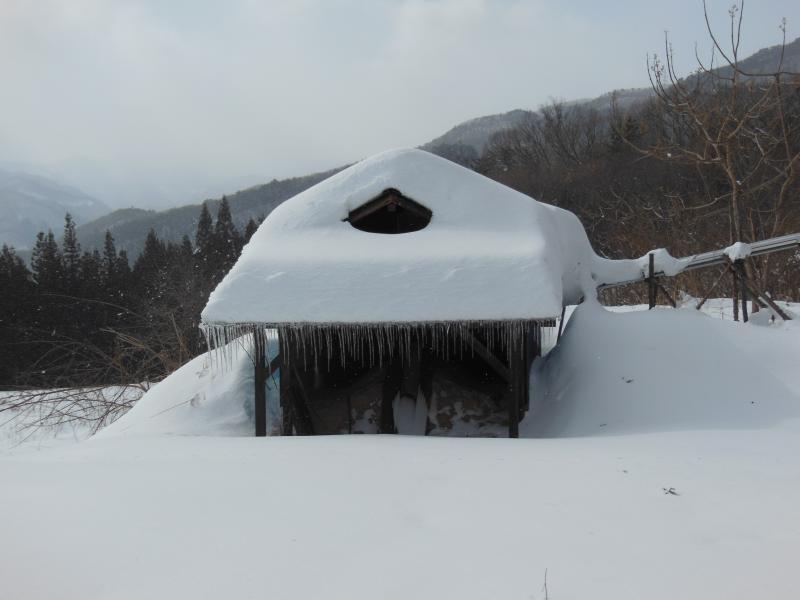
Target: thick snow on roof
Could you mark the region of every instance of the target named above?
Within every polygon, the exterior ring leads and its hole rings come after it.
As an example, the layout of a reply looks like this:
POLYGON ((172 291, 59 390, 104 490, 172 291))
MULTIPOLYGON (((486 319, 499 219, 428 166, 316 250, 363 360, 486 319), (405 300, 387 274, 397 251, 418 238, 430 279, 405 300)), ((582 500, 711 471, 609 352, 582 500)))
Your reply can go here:
POLYGON ((394 150, 366 159, 285 202, 271 213, 245 248, 238 262, 212 294, 202 316, 205 323, 357 323, 532 319, 558 316, 564 302, 575 302, 581 297, 581 275, 595 258, 581 224, 572 213, 543 204, 454 163, 420 150, 394 150), (433 211, 429 226, 411 233, 385 234, 363 232, 345 221, 351 211, 376 198, 390 187, 433 211))

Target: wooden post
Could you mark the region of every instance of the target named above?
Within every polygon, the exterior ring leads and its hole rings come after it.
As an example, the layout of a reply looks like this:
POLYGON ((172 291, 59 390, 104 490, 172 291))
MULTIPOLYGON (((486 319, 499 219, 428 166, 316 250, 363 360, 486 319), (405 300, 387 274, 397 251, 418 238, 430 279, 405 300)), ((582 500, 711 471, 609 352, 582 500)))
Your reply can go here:
POLYGON ((433 383, 436 367, 436 358, 429 340, 427 338, 423 345, 422 353, 420 379, 420 390, 425 400, 427 412, 426 420, 425 435, 427 435, 434 429, 435 425, 430 419, 430 413, 433 388, 433 383))
POLYGON ((658 284, 655 275, 654 258, 654 254, 650 253, 648 256, 648 276, 647 280, 648 284, 648 295, 649 309, 653 309, 656 305, 657 299, 658 284))
POLYGON ((769 308, 783 320, 791 320, 791 317, 784 311, 764 292, 758 287, 756 283, 747 277, 746 273, 744 273, 742 283, 747 287, 751 294, 757 301, 761 301, 764 305, 764 306, 769 308))
POLYGON ((381 410, 379 426, 379 433, 388 434, 392 434, 397 433, 394 417, 394 401, 401 388, 403 373, 403 368, 399 352, 399 348, 395 347, 391 357, 387 359, 385 367, 381 403, 381 410))
POLYGON ((560 341, 560 338, 562 334, 564 324, 566 308, 566 304, 562 308, 561 318, 560 318, 557 336, 557 342, 560 341))
POLYGON ((732 265, 731 270, 733 278, 732 298, 733 308, 733 317, 734 321, 738 322, 739 320, 739 277, 736 270, 732 265))
POLYGON ((279 349, 282 359, 281 363, 280 384, 280 402, 282 413, 282 435, 293 435, 294 431, 294 423, 293 404, 291 394, 291 389, 292 371, 291 366, 296 357, 292 357, 289 343, 284 334, 279 332, 279 349))
POLYGON ((314 435, 313 423, 311 419, 310 410, 310 397, 306 389, 302 378, 297 370, 296 365, 289 367, 292 372, 292 383, 291 396, 293 403, 294 426, 299 435, 314 435))
POLYGON ((509 438, 519 438, 519 426, 521 407, 525 402, 525 396, 527 385, 527 371, 525 367, 526 359, 525 345, 526 345, 526 336, 523 335, 521 339, 516 340, 512 338, 509 343, 509 354, 510 388, 508 413, 509 423, 509 438))
POLYGON ((258 335, 253 335, 254 341, 254 363, 255 403, 254 407, 255 429, 255 435, 258 437, 264 437, 267 433, 267 419, 266 384, 267 380, 266 349, 266 340, 258 335))
POLYGON ((747 286, 745 282, 746 278, 746 274, 745 274, 742 261, 737 261, 736 268, 738 270, 740 282, 742 283, 741 288, 741 294, 742 316, 743 322, 747 323, 749 319, 748 314, 748 308, 747 304, 748 300, 747 286))

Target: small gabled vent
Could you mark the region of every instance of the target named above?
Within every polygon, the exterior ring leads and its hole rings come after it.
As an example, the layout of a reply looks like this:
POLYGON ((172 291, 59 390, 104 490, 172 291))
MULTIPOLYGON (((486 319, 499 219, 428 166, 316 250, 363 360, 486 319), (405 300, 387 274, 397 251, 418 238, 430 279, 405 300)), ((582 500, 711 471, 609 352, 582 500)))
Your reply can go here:
POLYGON ((385 190, 376 198, 351 211, 346 220, 355 228, 365 232, 387 234, 395 234, 408 233, 421 230, 429 224, 432 217, 432 211, 426 207, 411 199, 404 196, 396 189, 390 188, 385 190))

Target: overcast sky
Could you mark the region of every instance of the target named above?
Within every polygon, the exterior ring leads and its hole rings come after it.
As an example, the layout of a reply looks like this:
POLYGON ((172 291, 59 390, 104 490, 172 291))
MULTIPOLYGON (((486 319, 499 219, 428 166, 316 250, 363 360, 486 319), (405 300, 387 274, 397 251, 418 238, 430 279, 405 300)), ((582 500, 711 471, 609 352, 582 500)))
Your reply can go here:
MULTIPOLYGON (((333 167, 388 148, 420 145, 465 119, 520 108, 535 108, 550 98, 572 99, 595 96, 612 89, 647 85, 646 55, 662 48, 664 30, 670 33, 680 67, 686 72, 692 68, 694 42, 708 50, 700 0, 362 0, 233 0, 206 2, 199 0, 1 0, 0 5, 0 164, 51 175, 76 185, 113 205, 163 206, 188 203, 269 180, 333 167)), ((800 35, 799 0, 753 0, 745 6, 743 54, 780 42, 780 17, 788 17, 790 40, 800 35)), ((723 31, 730 0, 708 1, 716 25, 723 31)))

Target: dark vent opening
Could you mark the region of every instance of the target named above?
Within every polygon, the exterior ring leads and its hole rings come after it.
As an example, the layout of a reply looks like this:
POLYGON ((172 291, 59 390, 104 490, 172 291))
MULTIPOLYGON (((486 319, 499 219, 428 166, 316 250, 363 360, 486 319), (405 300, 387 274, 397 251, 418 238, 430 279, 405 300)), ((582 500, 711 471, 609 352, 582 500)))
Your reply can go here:
POLYGON ((391 188, 381 193, 378 197, 357 208, 350 212, 347 221, 355 228, 365 232, 387 234, 395 234, 408 233, 421 230, 429 224, 432 217, 432 211, 426 207, 413 200, 402 195, 398 190, 391 188))

